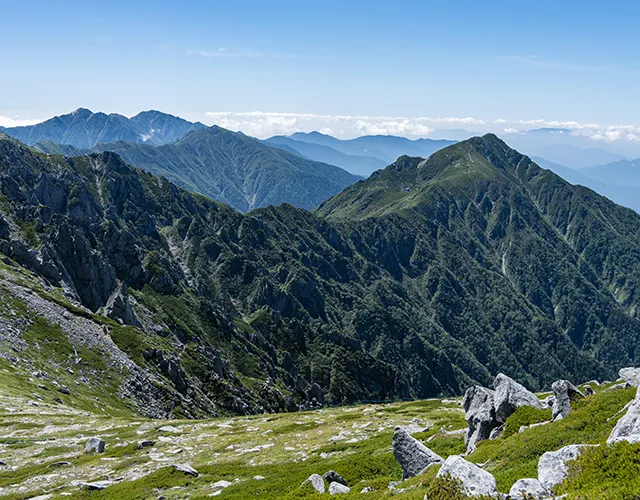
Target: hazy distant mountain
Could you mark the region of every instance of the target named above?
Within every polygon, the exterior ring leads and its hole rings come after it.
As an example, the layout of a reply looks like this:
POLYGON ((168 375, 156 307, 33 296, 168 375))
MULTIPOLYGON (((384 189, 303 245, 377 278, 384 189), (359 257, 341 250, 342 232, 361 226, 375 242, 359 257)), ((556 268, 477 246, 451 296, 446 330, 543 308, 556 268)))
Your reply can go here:
POLYGON ((590 176, 591 172, 596 171, 601 168, 608 166, 589 168, 578 170, 552 162, 540 157, 532 157, 532 159, 541 167, 552 171, 568 182, 574 185, 581 185, 587 187, 608 198, 618 204, 624 206, 631 208, 640 213, 640 189, 637 184, 640 180, 637 178, 635 186, 632 182, 626 185, 621 185, 605 181, 606 176, 601 176, 605 179, 601 180, 590 176))
POLYGON ((111 151, 120 155, 127 163, 164 177, 180 186, 227 204, 242 212, 246 212, 255 208, 286 203, 310 210, 351 184, 360 179, 339 167, 306 159, 278 148, 266 145, 241 133, 237 133, 215 126, 191 132, 177 142, 157 147, 145 144, 137 144, 123 141, 97 145, 92 151, 111 151))
POLYGON ((300 141, 284 136, 275 136, 263 141, 270 145, 291 151, 310 159, 338 166, 354 174, 366 176, 379 169, 383 168, 388 164, 384 160, 372 156, 345 154, 329 146, 308 142, 300 141))
POLYGON ((4 129, 4 133, 28 145, 33 145, 39 142, 48 141, 58 144, 67 144, 79 148, 91 148, 100 143, 123 141, 160 145, 176 141, 192 130, 197 130, 206 126, 201 123, 193 123, 178 117, 156 111, 147 111, 130 118, 117 114, 94 113, 88 109, 80 108, 71 113, 54 117, 41 123, 29 126, 15 127, 4 129))
POLYGON ((583 136, 574 135, 571 130, 563 129, 542 128, 519 133, 505 135, 504 139, 509 145, 530 156, 542 157, 557 164, 563 165, 573 168, 584 168, 612 162, 624 159, 622 155, 601 147, 598 142, 583 136))
MULTIPOLYGON (((625 186, 633 186, 640 187, 640 159, 634 160, 622 160, 590 168, 584 169, 585 174, 593 178, 609 184, 615 184, 625 186)), ((640 198, 640 191, 637 196, 640 198)))
POLYGON ((348 140, 341 140, 328 135, 317 132, 309 133, 293 133, 290 138, 297 141, 327 146, 346 155, 373 157, 380 159, 387 164, 392 162, 400 156, 404 155, 417 156, 426 158, 435 152, 454 143, 456 141, 424 139, 411 140, 404 137, 379 135, 373 136, 364 136, 348 140))

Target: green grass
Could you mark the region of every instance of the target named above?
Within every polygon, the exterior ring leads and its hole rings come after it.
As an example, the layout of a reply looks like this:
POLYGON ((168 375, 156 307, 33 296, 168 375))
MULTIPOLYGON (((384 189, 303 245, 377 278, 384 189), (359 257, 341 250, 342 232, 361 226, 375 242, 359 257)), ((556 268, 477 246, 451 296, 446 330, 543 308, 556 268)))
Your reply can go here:
POLYGON ((586 449, 577 460, 569 464, 569 475, 567 479, 558 489, 558 494, 568 493, 570 498, 581 499, 636 500, 640 499, 640 444, 633 444, 622 442, 610 447, 606 446, 595 447, 586 449))
POLYGON ((505 437, 511 436, 518 433, 521 426, 528 426, 533 424, 551 420, 552 416, 552 409, 538 409, 531 406, 524 406, 517 409, 512 415, 508 417, 505 423, 504 432, 505 437))

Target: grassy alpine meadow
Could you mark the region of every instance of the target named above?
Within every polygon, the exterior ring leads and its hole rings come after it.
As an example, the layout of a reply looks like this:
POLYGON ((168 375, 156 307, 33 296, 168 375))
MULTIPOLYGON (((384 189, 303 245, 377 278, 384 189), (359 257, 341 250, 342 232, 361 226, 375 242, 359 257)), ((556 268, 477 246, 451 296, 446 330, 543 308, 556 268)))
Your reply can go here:
MULTIPOLYGON (((392 497, 423 499, 465 498, 456 482, 436 477, 437 467, 401 483, 402 471, 390 448, 394 427, 407 424, 425 429, 412 435, 443 457, 464 453, 463 430, 467 428, 459 399, 431 400, 325 408, 317 411, 192 420, 151 420, 123 414, 121 407, 115 411, 93 412, 42 399, 30 400, 31 381, 14 376, 5 368, 0 370, 0 462, 0 497, 13 499, 46 498, 128 499, 224 498, 245 499, 312 498, 322 496, 303 481, 311 475, 334 470, 344 477, 352 491, 343 497, 392 497), (105 452, 94 454, 84 452, 85 441, 94 435, 106 440, 105 452), (196 478, 174 469, 173 464, 188 464, 200 474, 196 478), (100 491, 89 490, 83 483, 110 480, 110 486, 100 491)), ((570 478, 555 492, 571 499, 634 499, 640 489, 640 445, 622 444, 607 448, 606 439, 617 420, 616 413, 633 398, 635 388, 606 391, 602 386, 596 394, 574 404, 573 412, 563 420, 536 427, 520 428, 541 421, 547 413, 521 408, 508 419, 504 438, 480 443, 477 450, 467 458, 495 474, 500 492, 506 492, 519 477, 536 477, 537 462, 542 453, 575 443, 598 444, 570 465, 570 478)))

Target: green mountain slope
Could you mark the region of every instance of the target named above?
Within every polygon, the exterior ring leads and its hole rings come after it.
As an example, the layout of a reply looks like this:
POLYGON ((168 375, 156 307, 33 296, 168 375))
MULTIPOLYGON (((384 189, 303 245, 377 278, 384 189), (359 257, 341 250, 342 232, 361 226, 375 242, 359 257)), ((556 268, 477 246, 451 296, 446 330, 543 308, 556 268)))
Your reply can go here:
POLYGON ((114 151, 130 164, 166 178, 180 186, 229 205, 244 213, 254 208, 287 203, 310 210, 359 179, 341 168, 309 160, 277 148, 271 147, 244 135, 213 126, 190 133, 178 142, 158 147, 122 142, 98 145, 94 151, 114 151))
POLYGON ((100 143, 120 141, 125 141, 158 145, 176 141, 192 130, 204 128, 203 124, 189 122, 181 118, 156 111, 143 112, 131 118, 116 114, 94 113, 87 109, 79 108, 71 113, 54 117, 41 123, 29 126, 15 127, 3 129, 4 133, 30 146, 43 141, 50 141, 56 144, 70 145, 79 148, 91 148, 100 143))
MULTIPOLYGON (((121 347, 159 377, 183 369, 184 377, 169 380, 173 392, 187 384, 193 402, 212 401, 231 411, 253 411, 267 407, 279 409, 321 397, 334 404, 364 400, 459 394, 473 381, 487 385, 499 370, 534 388, 546 387, 557 378, 577 380, 615 377, 615 369, 638 363, 640 324, 636 318, 640 272, 640 216, 584 188, 572 186, 489 135, 456 144, 432 155, 428 160, 404 157, 377 174, 344 190, 312 213, 286 205, 256 210, 244 215, 129 166, 111 152, 71 158, 36 154, 12 140, 0 140, 0 185, 1 193, 0 250, 95 315, 110 310, 112 316, 132 325, 136 351, 123 342, 121 347), (130 298, 115 312, 108 305, 125 282, 130 298), (217 376, 210 349, 226 371, 217 376), (171 358, 175 371, 167 370, 166 358, 171 358)), ((220 134, 239 142, 243 136, 220 134)))

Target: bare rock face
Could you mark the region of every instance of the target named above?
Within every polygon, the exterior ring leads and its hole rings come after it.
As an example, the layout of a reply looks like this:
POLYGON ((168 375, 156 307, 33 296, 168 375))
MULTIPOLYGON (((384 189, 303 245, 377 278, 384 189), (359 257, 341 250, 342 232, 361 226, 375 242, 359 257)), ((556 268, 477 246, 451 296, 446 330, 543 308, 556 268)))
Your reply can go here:
POLYGON ((124 324, 138 326, 139 324, 136 318, 131 305, 129 296, 128 289, 124 282, 120 287, 115 290, 108 300, 104 310, 104 315, 108 317, 124 324))
POLYGON ((538 478, 543 487, 550 491, 556 485, 561 483, 566 477, 568 473, 567 461, 575 460, 587 445, 582 444, 566 446, 554 452, 546 452, 540 457, 538 465, 538 478))
POLYGON ((461 481, 466 494, 471 496, 492 495, 496 494, 497 490, 496 479, 492 474, 482 469, 476 465, 459 456, 454 455, 447 458, 437 474, 438 477, 448 475, 461 481))
POLYGON ((640 392, 636 394, 636 398, 631 402, 625 415, 621 417, 612 431, 607 441, 607 444, 612 444, 623 441, 627 441, 631 443, 636 443, 640 442, 640 392))
POLYGON ((566 417, 571 411, 571 401, 578 399, 583 398, 584 394, 570 382, 566 380, 558 380, 552 384, 552 388, 555 394, 555 399, 552 411, 552 418, 555 420, 559 415, 562 418, 566 417))
POLYGON ((536 396, 520 384, 504 374, 501 373, 496 376, 493 386, 495 391, 493 396, 495 412, 495 417, 498 422, 504 423, 509 416, 517 409, 523 406, 531 406, 542 410, 542 405, 536 396))
POLYGON ((407 431, 401 428, 396 428, 393 436, 392 445, 394 456, 403 468, 403 479, 413 477, 421 473, 424 469, 433 464, 443 463, 443 459, 419 441, 408 434, 407 431))
POLYGON ((465 418, 468 424, 468 429, 465 438, 467 453, 472 452, 476 447, 478 442, 489 438, 493 429, 499 426, 500 424, 495 417, 494 400, 494 391, 480 386, 475 386, 468 389, 465 393, 463 401, 463 405, 465 412, 465 418))

